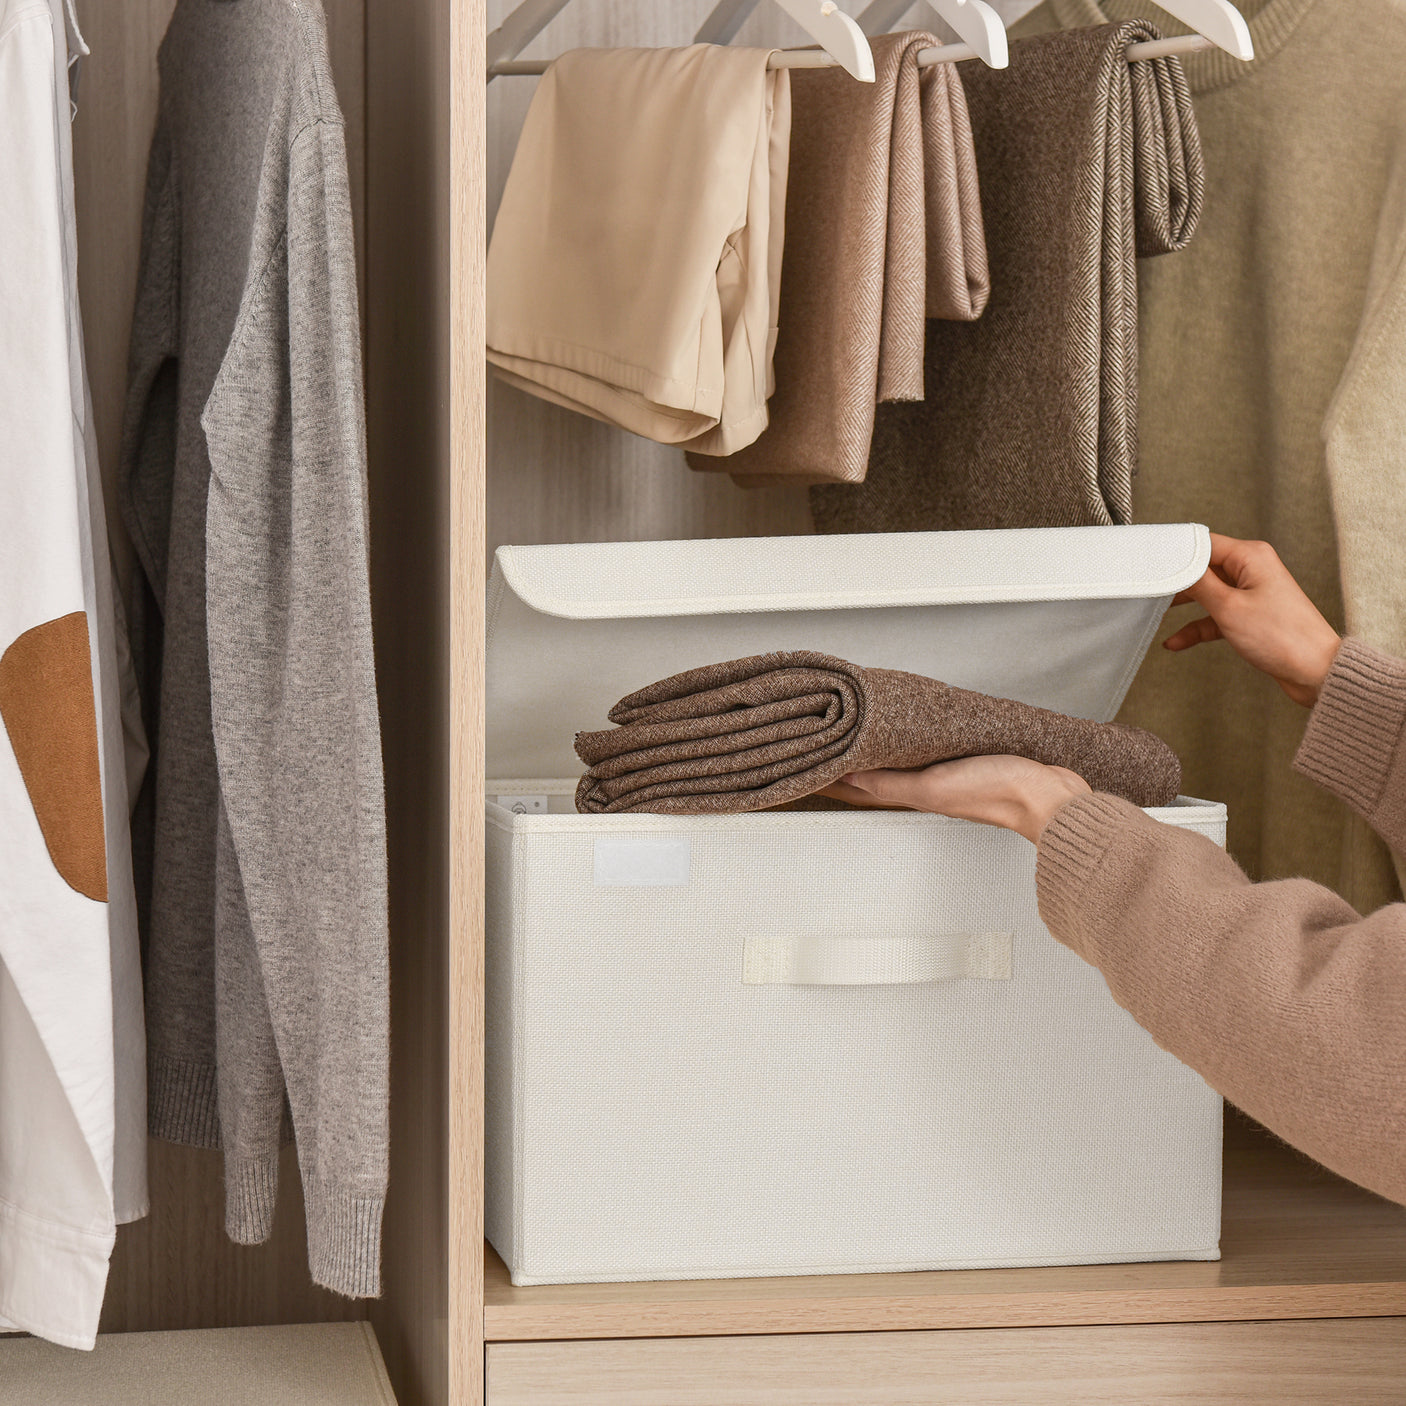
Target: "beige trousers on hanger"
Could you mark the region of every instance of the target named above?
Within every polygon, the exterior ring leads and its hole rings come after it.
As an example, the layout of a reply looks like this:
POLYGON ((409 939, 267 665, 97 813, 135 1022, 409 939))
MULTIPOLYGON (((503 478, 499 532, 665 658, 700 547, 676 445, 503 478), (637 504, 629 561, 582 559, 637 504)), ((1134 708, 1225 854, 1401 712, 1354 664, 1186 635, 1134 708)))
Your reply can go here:
POLYGON ((706 453, 727 454, 753 441, 766 426, 781 268, 790 126, 789 73, 766 70, 769 50, 697 45, 682 49, 581 50, 563 55, 543 77, 527 117, 496 221, 488 255, 487 356, 502 378, 541 397, 646 436, 706 453))

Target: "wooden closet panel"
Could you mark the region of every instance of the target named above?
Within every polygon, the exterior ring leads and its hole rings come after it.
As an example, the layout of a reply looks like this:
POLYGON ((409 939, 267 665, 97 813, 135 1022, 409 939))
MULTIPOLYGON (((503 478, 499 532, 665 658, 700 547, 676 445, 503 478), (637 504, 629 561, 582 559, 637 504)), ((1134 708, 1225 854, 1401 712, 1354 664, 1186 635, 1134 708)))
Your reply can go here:
POLYGON ((482 569, 482 0, 369 0, 367 17, 368 217, 368 409, 373 589, 390 845, 392 1048, 391 1186, 384 1237, 384 1299, 371 1312, 401 1406, 467 1406, 482 1399, 481 1243, 482 987, 481 739, 482 569))
POLYGON ((149 1145, 150 1216, 118 1230, 99 1330, 103 1333, 357 1320, 367 1317, 366 1301, 347 1300, 313 1285, 308 1274, 302 1192, 293 1148, 285 1149, 280 1160, 279 1198, 273 1236, 263 1246, 236 1246, 224 1233, 224 1192, 221 1154, 153 1141, 149 1145))
MULTIPOLYGON (((79 268, 86 349, 114 555, 123 578, 133 562, 115 507, 113 488, 125 395, 127 352, 138 262, 146 167, 157 103, 156 53, 175 0, 78 0, 79 22, 92 54, 83 61, 74 142, 79 268)), ((222 1161, 214 1152, 150 1143, 151 1215, 118 1231, 102 1322, 103 1332, 365 1318, 367 1307, 313 1288, 307 1271, 302 1202, 291 1154, 285 1155, 277 1221, 269 1244, 253 1248, 235 1246, 224 1235, 222 1161)), ((334 70, 346 122, 354 217, 359 229, 364 222, 364 0, 325 0, 334 70)))
POLYGON ((569 1344, 491 1344, 488 1350, 488 1406, 789 1406, 1030 1406, 1126 1406, 1247 1406, 1251 1403, 1304 1406, 1347 1401, 1357 1406, 1397 1406, 1406 1396, 1406 1319, 1387 1318, 1123 1327, 971 1330, 718 1339, 619 1340, 569 1344))
POLYGON ((451 869, 449 1231, 449 1385, 451 1406, 481 1406, 484 1396, 483 1236, 484 1232, 484 972, 485 965, 484 780, 486 509, 486 373, 484 357, 486 222, 485 40, 486 16, 483 0, 461 0, 452 18, 451 175, 451 632, 451 869))

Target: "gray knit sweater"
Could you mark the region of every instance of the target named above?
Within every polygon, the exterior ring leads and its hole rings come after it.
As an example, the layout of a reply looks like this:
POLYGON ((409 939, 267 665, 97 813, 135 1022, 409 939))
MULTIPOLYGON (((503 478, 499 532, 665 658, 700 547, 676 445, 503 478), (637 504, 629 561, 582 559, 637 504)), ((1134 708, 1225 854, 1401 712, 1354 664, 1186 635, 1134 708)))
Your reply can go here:
POLYGON ((388 1019, 385 829, 368 583, 365 451, 356 285, 344 139, 319 0, 180 0, 160 50, 161 99, 149 170, 120 484, 123 513, 149 585, 153 614, 144 631, 156 752, 146 968, 152 1134, 225 1151, 228 1234, 242 1244, 265 1240, 271 1229, 286 1093, 305 1191, 311 1272, 315 1281, 351 1296, 379 1293, 379 1231, 387 1176, 388 1019))

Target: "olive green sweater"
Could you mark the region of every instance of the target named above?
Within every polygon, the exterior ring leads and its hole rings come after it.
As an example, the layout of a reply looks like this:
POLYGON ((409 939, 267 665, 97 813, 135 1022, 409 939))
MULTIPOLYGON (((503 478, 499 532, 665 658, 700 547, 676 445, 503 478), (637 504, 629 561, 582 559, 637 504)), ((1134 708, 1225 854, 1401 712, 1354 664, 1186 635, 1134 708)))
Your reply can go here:
MULTIPOLYGON (((1323 1165, 1393 1200, 1406 1201, 1406 903, 1388 904, 1365 918, 1334 892, 1301 878, 1254 884, 1225 852, 1205 837, 1161 824, 1124 800, 1097 793, 1063 805, 1046 827, 1039 844, 1037 879, 1040 914, 1054 936, 1102 971, 1113 995, 1164 1047, 1195 1069, 1228 1099, 1323 1165)), ((1398 851, 1406 849, 1406 664, 1351 638, 1344 643, 1312 715, 1294 763, 1299 774, 1335 794, 1398 851)))

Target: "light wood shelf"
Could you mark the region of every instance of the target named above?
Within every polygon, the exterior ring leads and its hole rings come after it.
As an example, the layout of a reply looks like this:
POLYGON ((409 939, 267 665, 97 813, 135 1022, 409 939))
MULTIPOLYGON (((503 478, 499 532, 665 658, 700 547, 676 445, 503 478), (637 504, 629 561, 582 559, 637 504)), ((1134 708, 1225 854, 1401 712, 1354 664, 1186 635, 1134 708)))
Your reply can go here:
POLYGON ((696 1336, 1364 1317, 1406 1315, 1406 1211, 1332 1176, 1238 1116, 1229 1116, 1226 1131, 1222 1261, 787 1278, 513 1287, 501 1259, 485 1244, 485 1340, 500 1341, 696 1336))

